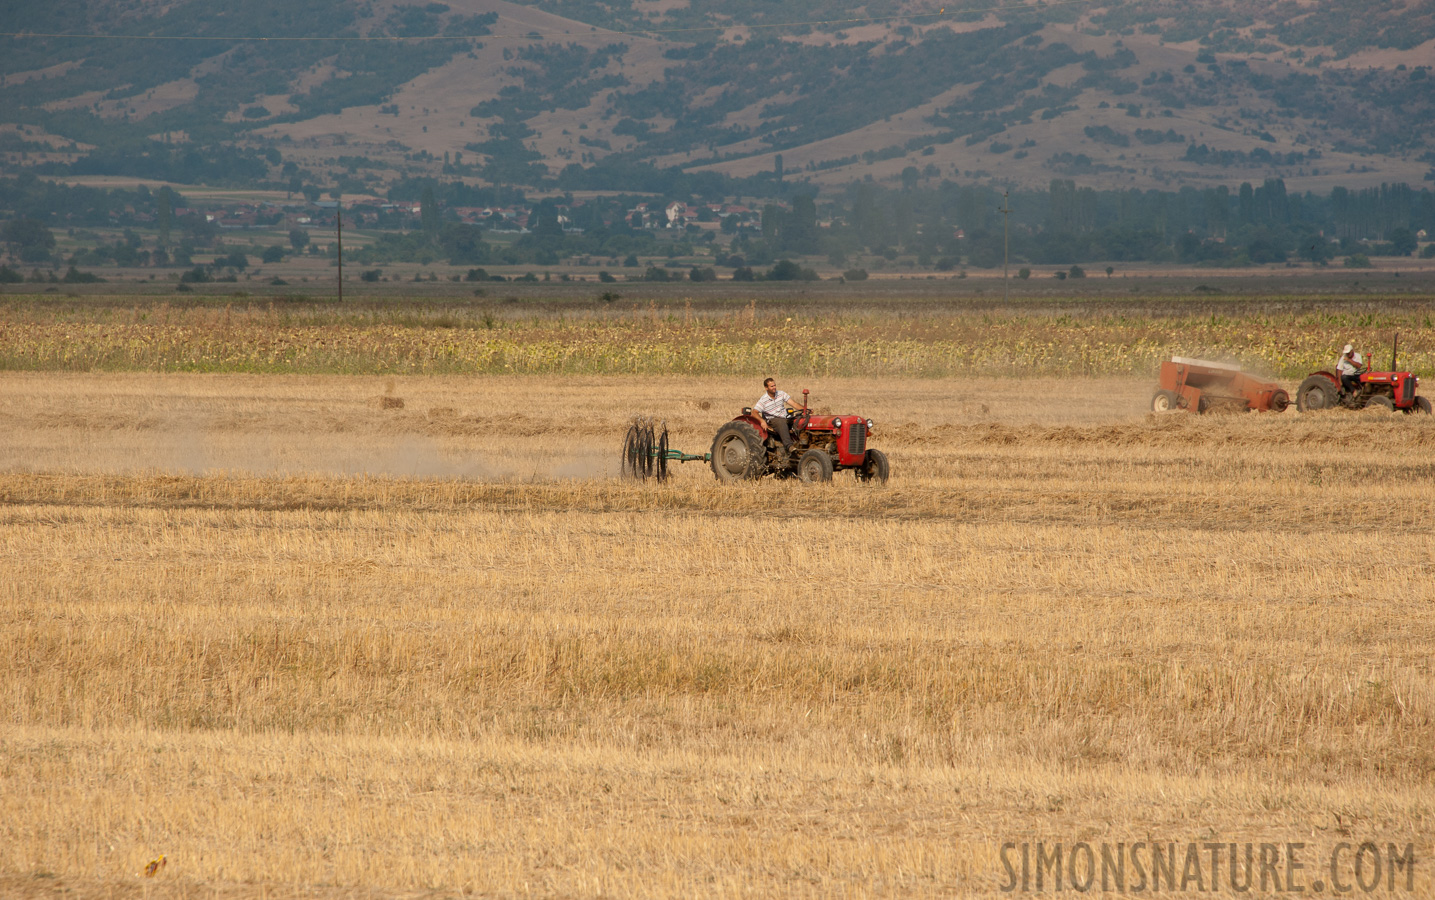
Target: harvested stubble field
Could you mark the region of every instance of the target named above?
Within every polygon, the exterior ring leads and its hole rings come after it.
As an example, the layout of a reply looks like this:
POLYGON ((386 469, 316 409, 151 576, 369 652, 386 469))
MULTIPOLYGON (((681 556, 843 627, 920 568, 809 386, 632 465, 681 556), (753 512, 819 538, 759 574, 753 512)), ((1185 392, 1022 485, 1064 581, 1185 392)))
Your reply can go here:
POLYGON ((1431 896, 1435 797, 1435 421, 1398 415, 1146 416, 1150 379, 801 378, 821 406, 872 414, 895 471, 888 486, 760 484, 724 488, 693 463, 663 486, 617 480, 616 452, 627 418, 640 410, 667 418, 677 447, 703 451, 716 425, 758 393, 753 379, 641 376, 388 376, 0 373, 0 802, 0 894, 28 896, 545 896, 1000 895, 1008 880, 998 850, 1009 842, 1305 842, 1306 890, 1340 841, 1415 848, 1412 896, 1431 896), (137 873, 162 852, 169 863, 152 881, 137 873))

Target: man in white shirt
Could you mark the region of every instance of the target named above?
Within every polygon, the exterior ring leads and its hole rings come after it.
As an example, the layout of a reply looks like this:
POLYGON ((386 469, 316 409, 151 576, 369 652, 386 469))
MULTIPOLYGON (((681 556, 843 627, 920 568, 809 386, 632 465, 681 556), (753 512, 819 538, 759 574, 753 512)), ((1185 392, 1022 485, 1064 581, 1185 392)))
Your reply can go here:
POLYGON ((1342 389, 1347 392, 1355 392, 1359 386, 1359 374, 1364 368, 1362 355, 1355 351, 1352 344, 1346 344, 1336 366, 1337 373, 1340 377, 1342 389))
POLYGON ((786 449, 790 451, 793 444, 787 420, 787 410, 792 402, 790 396, 785 392, 778 390, 774 379, 770 377, 764 380, 765 392, 753 406, 754 411, 765 420, 771 430, 776 432, 786 449))

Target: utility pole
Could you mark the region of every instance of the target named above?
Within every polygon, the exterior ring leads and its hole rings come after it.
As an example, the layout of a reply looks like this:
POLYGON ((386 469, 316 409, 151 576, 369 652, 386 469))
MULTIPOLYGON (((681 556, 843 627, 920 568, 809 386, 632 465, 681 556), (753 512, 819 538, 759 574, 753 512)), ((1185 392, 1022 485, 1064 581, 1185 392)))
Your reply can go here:
POLYGON ((1003 206, 1000 211, 1004 218, 1004 254, 1003 277, 1003 302, 1006 303, 1008 298, 1009 245, 1009 215, 1011 211, 1009 207, 1008 190, 1003 190, 1003 206))
POLYGON ((341 205, 336 205, 336 224, 338 272, 338 301, 342 304, 342 286, 343 282, 342 265, 342 212, 341 205))

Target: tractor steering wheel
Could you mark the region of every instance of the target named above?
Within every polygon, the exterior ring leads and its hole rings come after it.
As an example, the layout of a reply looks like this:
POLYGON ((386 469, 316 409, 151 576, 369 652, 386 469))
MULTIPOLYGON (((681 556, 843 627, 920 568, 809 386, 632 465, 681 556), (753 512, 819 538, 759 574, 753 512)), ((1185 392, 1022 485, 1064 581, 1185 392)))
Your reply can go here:
POLYGON ((812 414, 810 409, 804 411, 800 409, 794 409, 789 417, 791 421, 790 429, 794 436, 808 427, 812 414))

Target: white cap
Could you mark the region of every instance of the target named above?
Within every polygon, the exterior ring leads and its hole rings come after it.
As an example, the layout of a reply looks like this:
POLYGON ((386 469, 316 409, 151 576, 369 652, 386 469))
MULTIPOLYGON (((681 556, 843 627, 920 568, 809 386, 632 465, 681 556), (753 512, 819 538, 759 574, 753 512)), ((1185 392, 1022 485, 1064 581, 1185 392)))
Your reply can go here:
POLYGON ((1343 349, 1343 353, 1351 353, 1354 349, 1352 344, 1347 343, 1343 349))

